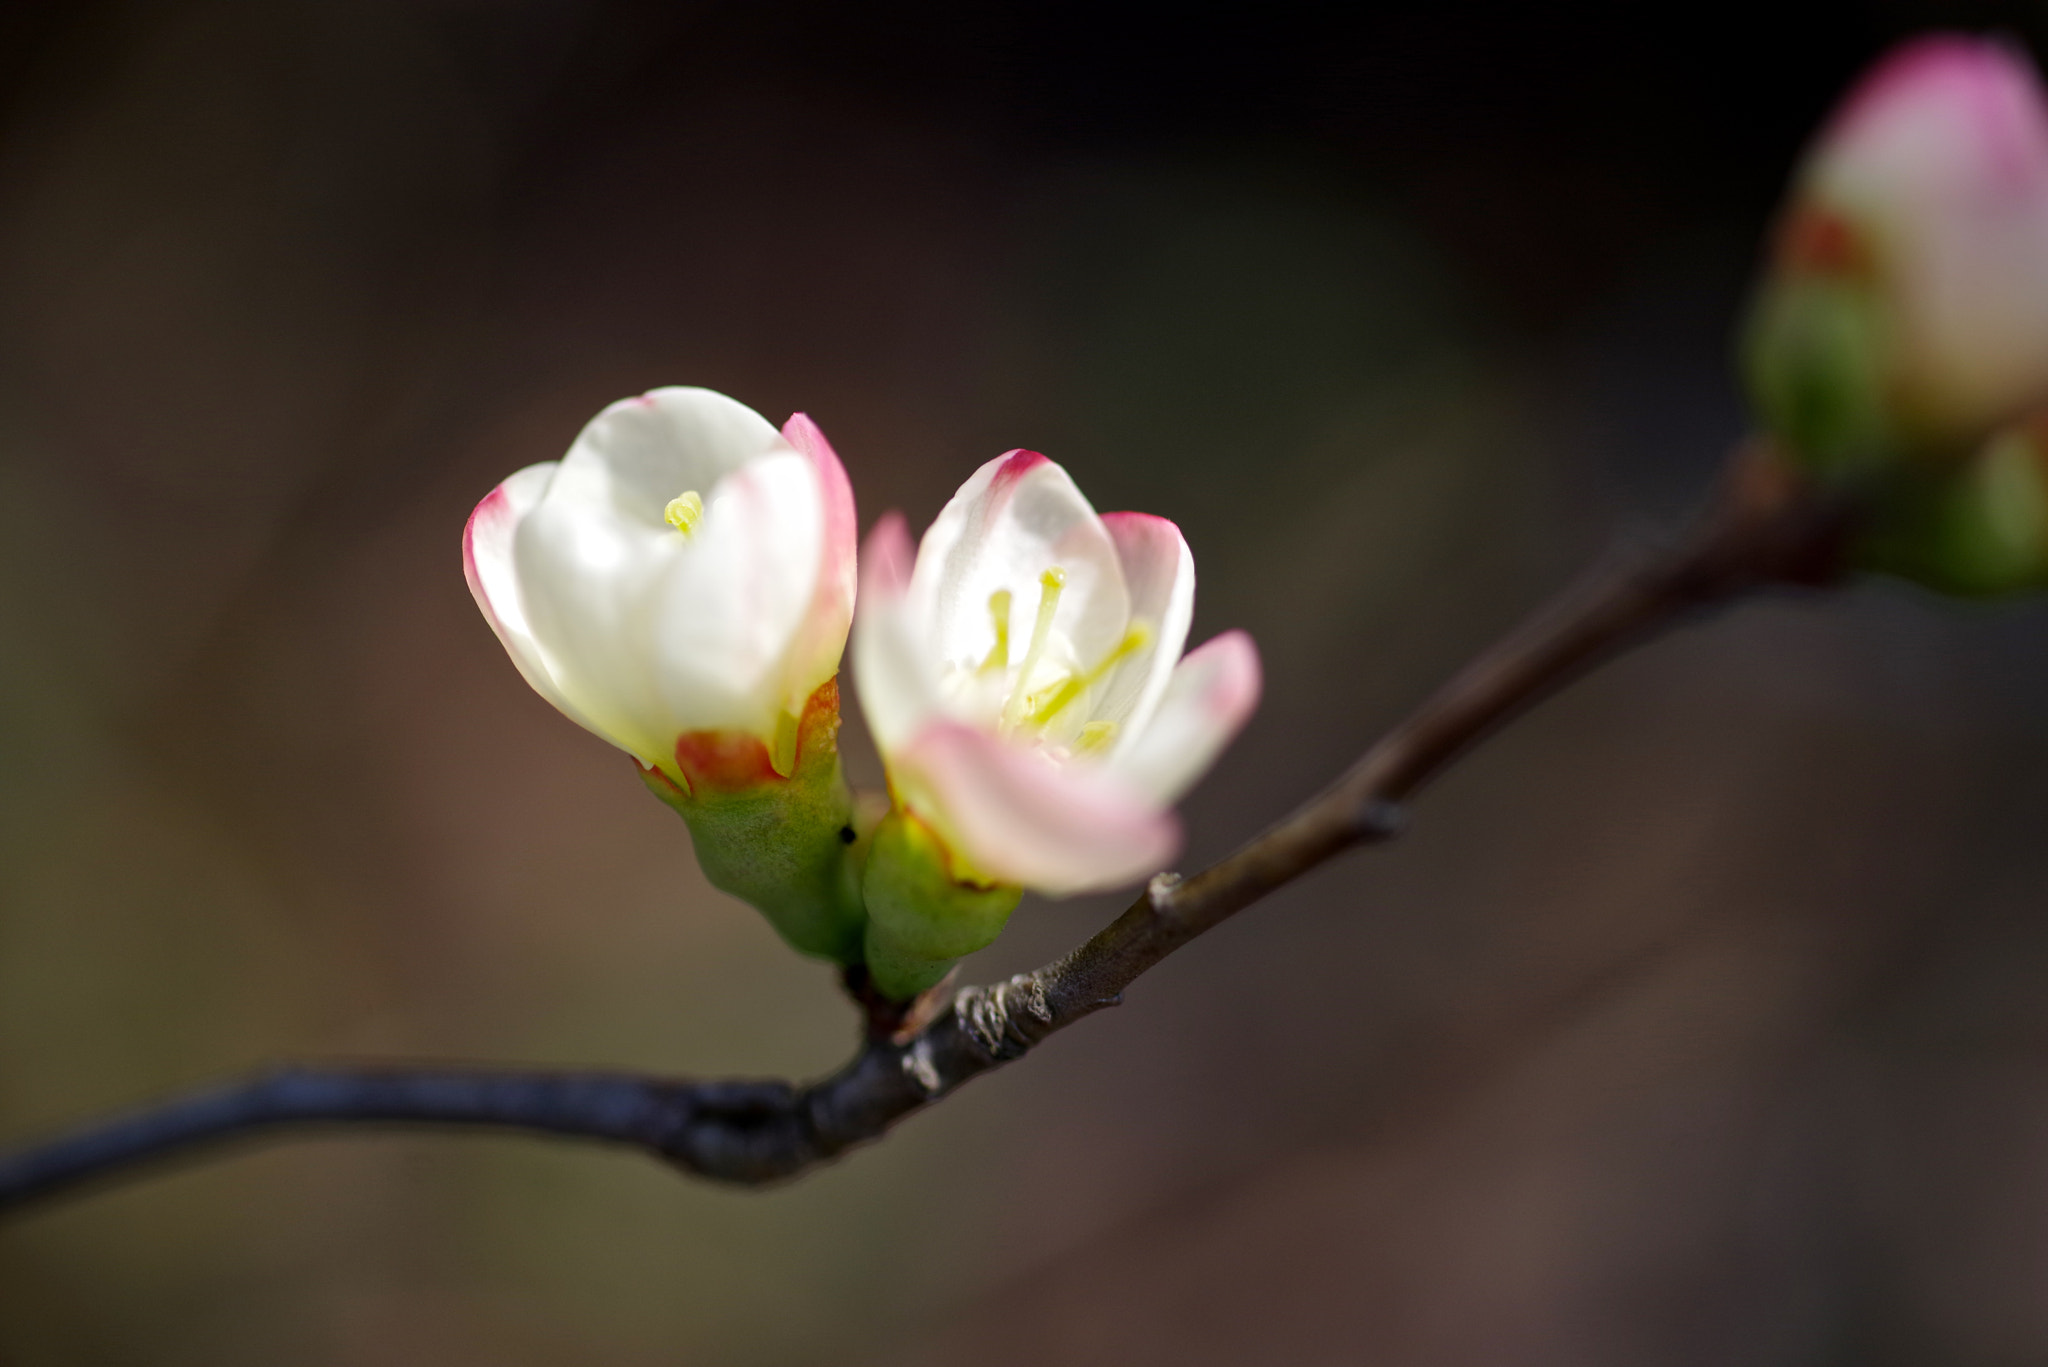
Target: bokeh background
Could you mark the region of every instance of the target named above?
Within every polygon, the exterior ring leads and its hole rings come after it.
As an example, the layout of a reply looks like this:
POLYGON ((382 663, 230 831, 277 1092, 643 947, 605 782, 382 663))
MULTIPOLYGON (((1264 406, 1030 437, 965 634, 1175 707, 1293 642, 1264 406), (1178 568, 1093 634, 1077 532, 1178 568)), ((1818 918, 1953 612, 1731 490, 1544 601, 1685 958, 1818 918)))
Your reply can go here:
MULTIPOLYGON (((1611 542, 1679 516, 1744 423, 1725 362, 1753 252, 1799 142, 1847 79, 1893 37, 1936 23, 2048 34, 2038 5, 1536 5, 603 3, 599 0, 15 0, 0 10, 0 1138, 16 1138, 278 1057, 376 1056, 805 1075, 834 1066, 853 1032, 830 978, 700 881, 682 828, 613 753, 530 695, 469 603, 456 550, 467 509, 512 468, 555 456, 604 402, 660 383, 695 382, 820 421, 850 466, 865 523, 894 506, 921 526, 974 465, 1017 444, 1052 453, 1098 502, 1179 519, 1203 572, 1197 636, 1245 626, 1266 654, 1267 703, 1187 809, 1195 866, 1308 794, 1441 677, 1611 542)), ((1102 1015, 840 1165, 766 1194, 708 1188, 632 1155, 520 1139, 382 1134, 253 1147, 54 1203, 0 1226, 0 1363, 498 1367, 550 1364, 2023 1364, 2048 1355, 2048 606, 1961 607, 1884 584, 1742 607, 1603 671, 1489 744, 1421 802, 1410 839, 1324 870, 1181 953, 1102 1015)), ((998 976, 1062 952, 1118 902, 1028 903, 971 972, 998 976)))

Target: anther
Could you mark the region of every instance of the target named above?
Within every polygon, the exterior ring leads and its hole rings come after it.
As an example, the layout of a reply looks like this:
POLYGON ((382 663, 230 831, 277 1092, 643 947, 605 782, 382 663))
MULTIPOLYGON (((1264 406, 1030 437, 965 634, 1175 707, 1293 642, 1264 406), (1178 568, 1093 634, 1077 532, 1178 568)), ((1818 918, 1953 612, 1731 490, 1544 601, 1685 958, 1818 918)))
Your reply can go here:
POLYGON ((696 491, 687 491, 668 502, 664 510, 664 518, 667 523, 686 537, 692 534, 704 515, 704 503, 696 491))

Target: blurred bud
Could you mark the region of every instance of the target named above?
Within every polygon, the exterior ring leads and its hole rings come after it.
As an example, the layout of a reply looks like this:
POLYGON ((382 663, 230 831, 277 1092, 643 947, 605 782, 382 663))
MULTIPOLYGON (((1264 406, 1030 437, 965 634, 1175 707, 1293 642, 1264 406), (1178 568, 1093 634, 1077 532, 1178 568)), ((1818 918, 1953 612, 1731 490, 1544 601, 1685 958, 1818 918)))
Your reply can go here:
POLYGON ((1893 488, 1870 509, 1867 528, 1852 557, 1861 568, 1895 574, 1939 591, 1964 596, 1987 597, 2048 588, 2048 413, 1998 431, 1974 456, 1957 468, 1926 472, 1893 488))
POLYGON ((514 473, 478 505, 464 533, 465 576, 485 617, 528 682, 566 716, 638 759, 645 779, 689 821, 700 862, 712 883, 755 904, 799 950, 848 963, 858 961, 862 915, 850 857, 852 805, 839 769, 837 671, 849 626, 855 585, 855 517, 850 487, 835 454, 810 419, 797 414, 780 432, 749 408, 707 389, 665 388, 611 405, 585 428, 564 458, 514 473))
POLYGON ((2023 54, 1995 42, 1942 34, 1913 41, 1887 56, 1846 99, 1806 155, 1776 233, 1769 269, 1755 300, 1743 347, 1749 389, 1764 423, 1808 470, 1833 480, 1855 479, 1910 461, 1963 460, 1996 427, 2048 396, 2048 104, 2035 69, 2023 54))

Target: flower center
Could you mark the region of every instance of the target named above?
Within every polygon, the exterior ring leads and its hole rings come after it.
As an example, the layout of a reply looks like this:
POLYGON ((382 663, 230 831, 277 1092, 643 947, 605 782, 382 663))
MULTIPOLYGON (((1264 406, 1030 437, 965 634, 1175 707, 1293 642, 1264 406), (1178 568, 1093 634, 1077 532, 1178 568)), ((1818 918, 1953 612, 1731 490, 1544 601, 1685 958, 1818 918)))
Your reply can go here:
MULTIPOLYGON (((1032 693, 1027 700, 1027 716, 1032 723, 1042 727, 1084 691, 1102 679, 1114 665, 1147 645, 1150 640, 1150 630, 1143 622, 1132 622, 1119 642, 1102 660, 1086 670, 1069 673, 1048 688, 1032 693)), ((1088 733, 1091 727, 1104 726, 1113 734, 1115 724, 1107 722, 1090 722, 1082 727, 1081 745, 1094 747, 1106 743, 1110 734, 1103 734, 1091 743, 1088 733)))
POLYGON ((687 538, 693 534, 704 514, 704 502, 696 491, 687 491, 669 501, 664 510, 664 519, 668 524, 687 538))
MULTIPOLYGON (((1131 622, 1120 642, 1095 664, 1082 668, 1055 668, 1047 680, 1034 680, 1052 640, 1052 627, 1066 582, 1066 571, 1054 565, 1040 575, 1040 596, 1030 638, 1001 708, 998 731, 1009 737, 1024 731, 1042 734, 1060 713, 1102 679, 1120 662, 1151 643, 1151 629, 1145 622, 1131 622)), ((995 641, 975 673, 983 677, 1008 675, 1010 647, 1009 620, 1014 598, 1006 587, 990 594, 989 605, 995 641)), ((1079 727, 1073 753, 1084 754, 1102 750, 1115 738, 1116 723, 1093 719, 1079 727)))
MULTIPOLYGON (((1066 580, 1063 568, 1052 566, 1040 575, 1041 594, 1031 636, 1019 668, 1017 681, 1004 705, 1000 728, 1006 733, 1014 731, 1027 714, 1029 698, 1024 689, 1042 655, 1066 580)), ((1007 653, 1007 642, 1000 636, 997 645, 1007 653)), ((991 596, 991 611, 996 609, 995 595, 991 596)), ((1007 611, 1001 615, 1007 619, 1007 611)))

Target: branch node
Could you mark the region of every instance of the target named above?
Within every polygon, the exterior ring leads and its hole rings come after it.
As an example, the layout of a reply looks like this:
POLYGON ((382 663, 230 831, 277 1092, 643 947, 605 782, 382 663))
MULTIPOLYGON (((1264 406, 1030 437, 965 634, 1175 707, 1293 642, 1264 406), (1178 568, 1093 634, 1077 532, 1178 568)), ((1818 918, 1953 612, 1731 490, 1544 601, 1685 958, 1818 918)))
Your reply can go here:
POLYGON ((1172 914, 1175 890, 1183 883, 1183 877, 1179 872, 1167 871, 1155 875, 1147 884, 1146 899, 1153 911, 1160 914, 1172 914))
POLYGON ((1016 976, 994 988, 968 987, 955 996, 954 1012, 967 1031, 990 1059, 1006 1062, 1022 1056, 1053 1027, 1054 1017, 1043 980, 1037 974, 1016 976), (1025 1016, 1036 1024, 1025 1024, 1025 1016))
POLYGON ((1052 1024, 1053 1016, 1044 982, 1037 974, 1013 976, 1008 985, 1008 995, 1013 994, 1021 997, 1024 1008, 1032 1018, 1047 1025, 1052 1024))
POLYGON ((1353 814, 1352 823, 1354 838, 1361 843, 1375 843, 1395 838, 1404 832, 1408 823, 1408 807, 1403 803, 1379 799, 1371 799, 1360 804, 1353 814))
POLYGON ((929 1037, 919 1037, 901 1058, 901 1066, 905 1075, 927 1099, 933 1097, 941 1090, 942 1080, 932 1056, 931 1043, 929 1037))

